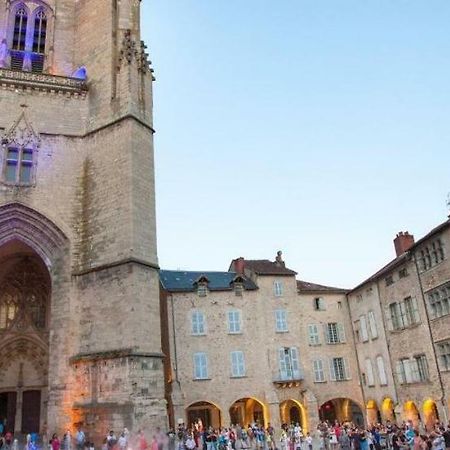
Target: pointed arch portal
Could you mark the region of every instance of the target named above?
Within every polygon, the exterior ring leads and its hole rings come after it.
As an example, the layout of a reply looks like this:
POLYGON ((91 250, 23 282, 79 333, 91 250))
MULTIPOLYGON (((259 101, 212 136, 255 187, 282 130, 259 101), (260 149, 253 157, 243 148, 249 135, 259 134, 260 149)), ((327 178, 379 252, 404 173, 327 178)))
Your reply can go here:
POLYGON ((6 421, 6 430, 18 433, 37 433, 42 429, 41 423, 46 415, 44 400, 47 394, 49 353, 48 352, 48 323, 50 304, 51 285, 50 276, 46 266, 38 254, 25 244, 16 239, 0 247, 0 353, 2 357, 0 361, 0 420, 6 421))
POLYGON ((0 355, 0 420, 6 425, 4 430, 18 433, 38 433, 42 431, 47 418, 49 351, 49 338, 52 285, 51 273, 59 264, 60 252, 65 248, 67 241, 64 234, 50 221, 43 215, 20 203, 12 203, 0 207, 0 355))

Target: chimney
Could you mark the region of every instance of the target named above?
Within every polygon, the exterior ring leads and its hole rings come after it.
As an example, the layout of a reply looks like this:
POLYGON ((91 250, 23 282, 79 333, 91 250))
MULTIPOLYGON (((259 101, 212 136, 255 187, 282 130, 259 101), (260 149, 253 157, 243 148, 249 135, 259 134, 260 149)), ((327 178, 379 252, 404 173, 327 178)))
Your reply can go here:
POLYGON ((409 232, 405 231, 406 232, 401 232, 397 233, 396 237, 393 242, 394 242, 395 249, 397 257, 401 256, 401 255, 407 251, 413 246, 415 242, 414 240, 414 236, 409 234, 409 232))
POLYGON ((241 275, 244 274, 245 262, 244 258, 242 257, 238 257, 234 262, 234 268, 236 273, 241 275))

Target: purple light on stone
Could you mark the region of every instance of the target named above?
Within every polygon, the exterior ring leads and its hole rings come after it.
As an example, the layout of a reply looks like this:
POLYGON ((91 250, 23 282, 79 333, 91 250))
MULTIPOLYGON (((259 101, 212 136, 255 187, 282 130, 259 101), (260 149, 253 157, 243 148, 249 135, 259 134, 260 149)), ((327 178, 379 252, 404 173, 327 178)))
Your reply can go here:
POLYGON ((82 66, 78 68, 73 72, 72 77, 75 78, 79 79, 86 80, 87 76, 87 71, 85 67, 83 66, 82 66))

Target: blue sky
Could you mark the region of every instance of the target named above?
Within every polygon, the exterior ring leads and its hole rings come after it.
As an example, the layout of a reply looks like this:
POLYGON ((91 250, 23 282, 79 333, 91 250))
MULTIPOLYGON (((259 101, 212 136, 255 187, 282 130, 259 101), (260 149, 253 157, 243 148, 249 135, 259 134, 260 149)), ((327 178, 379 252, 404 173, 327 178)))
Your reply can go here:
POLYGON ((277 0, 154 0, 142 2, 142 26, 157 78, 154 88, 158 240, 160 266, 166 269, 226 270, 231 259, 237 257, 273 259, 280 248, 289 267, 298 271, 300 279, 352 288, 394 256, 392 240, 398 231, 408 230, 418 238, 447 218, 446 197, 450 189, 450 32, 450 1, 277 0))

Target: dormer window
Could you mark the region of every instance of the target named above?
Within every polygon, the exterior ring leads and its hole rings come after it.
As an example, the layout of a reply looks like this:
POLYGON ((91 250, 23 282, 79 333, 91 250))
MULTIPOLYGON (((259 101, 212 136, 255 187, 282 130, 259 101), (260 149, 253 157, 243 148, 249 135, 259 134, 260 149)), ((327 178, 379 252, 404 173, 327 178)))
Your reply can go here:
POLYGON ((194 283, 197 289, 197 293, 199 297, 206 297, 207 295, 209 279, 205 276, 201 276, 194 283))
POLYGON ((233 288, 236 296, 242 296, 244 291, 244 277, 237 275, 232 282, 233 288))
POLYGON ((197 293, 199 297, 206 297, 207 293, 207 285, 203 283, 199 283, 197 289, 197 293))
POLYGON ((46 55, 48 35, 48 9, 32 3, 28 4, 20 3, 17 7, 13 9, 9 27, 10 33, 8 43, 10 58, 10 68, 14 70, 29 71, 40 73, 44 71, 44 64, 46 55))

